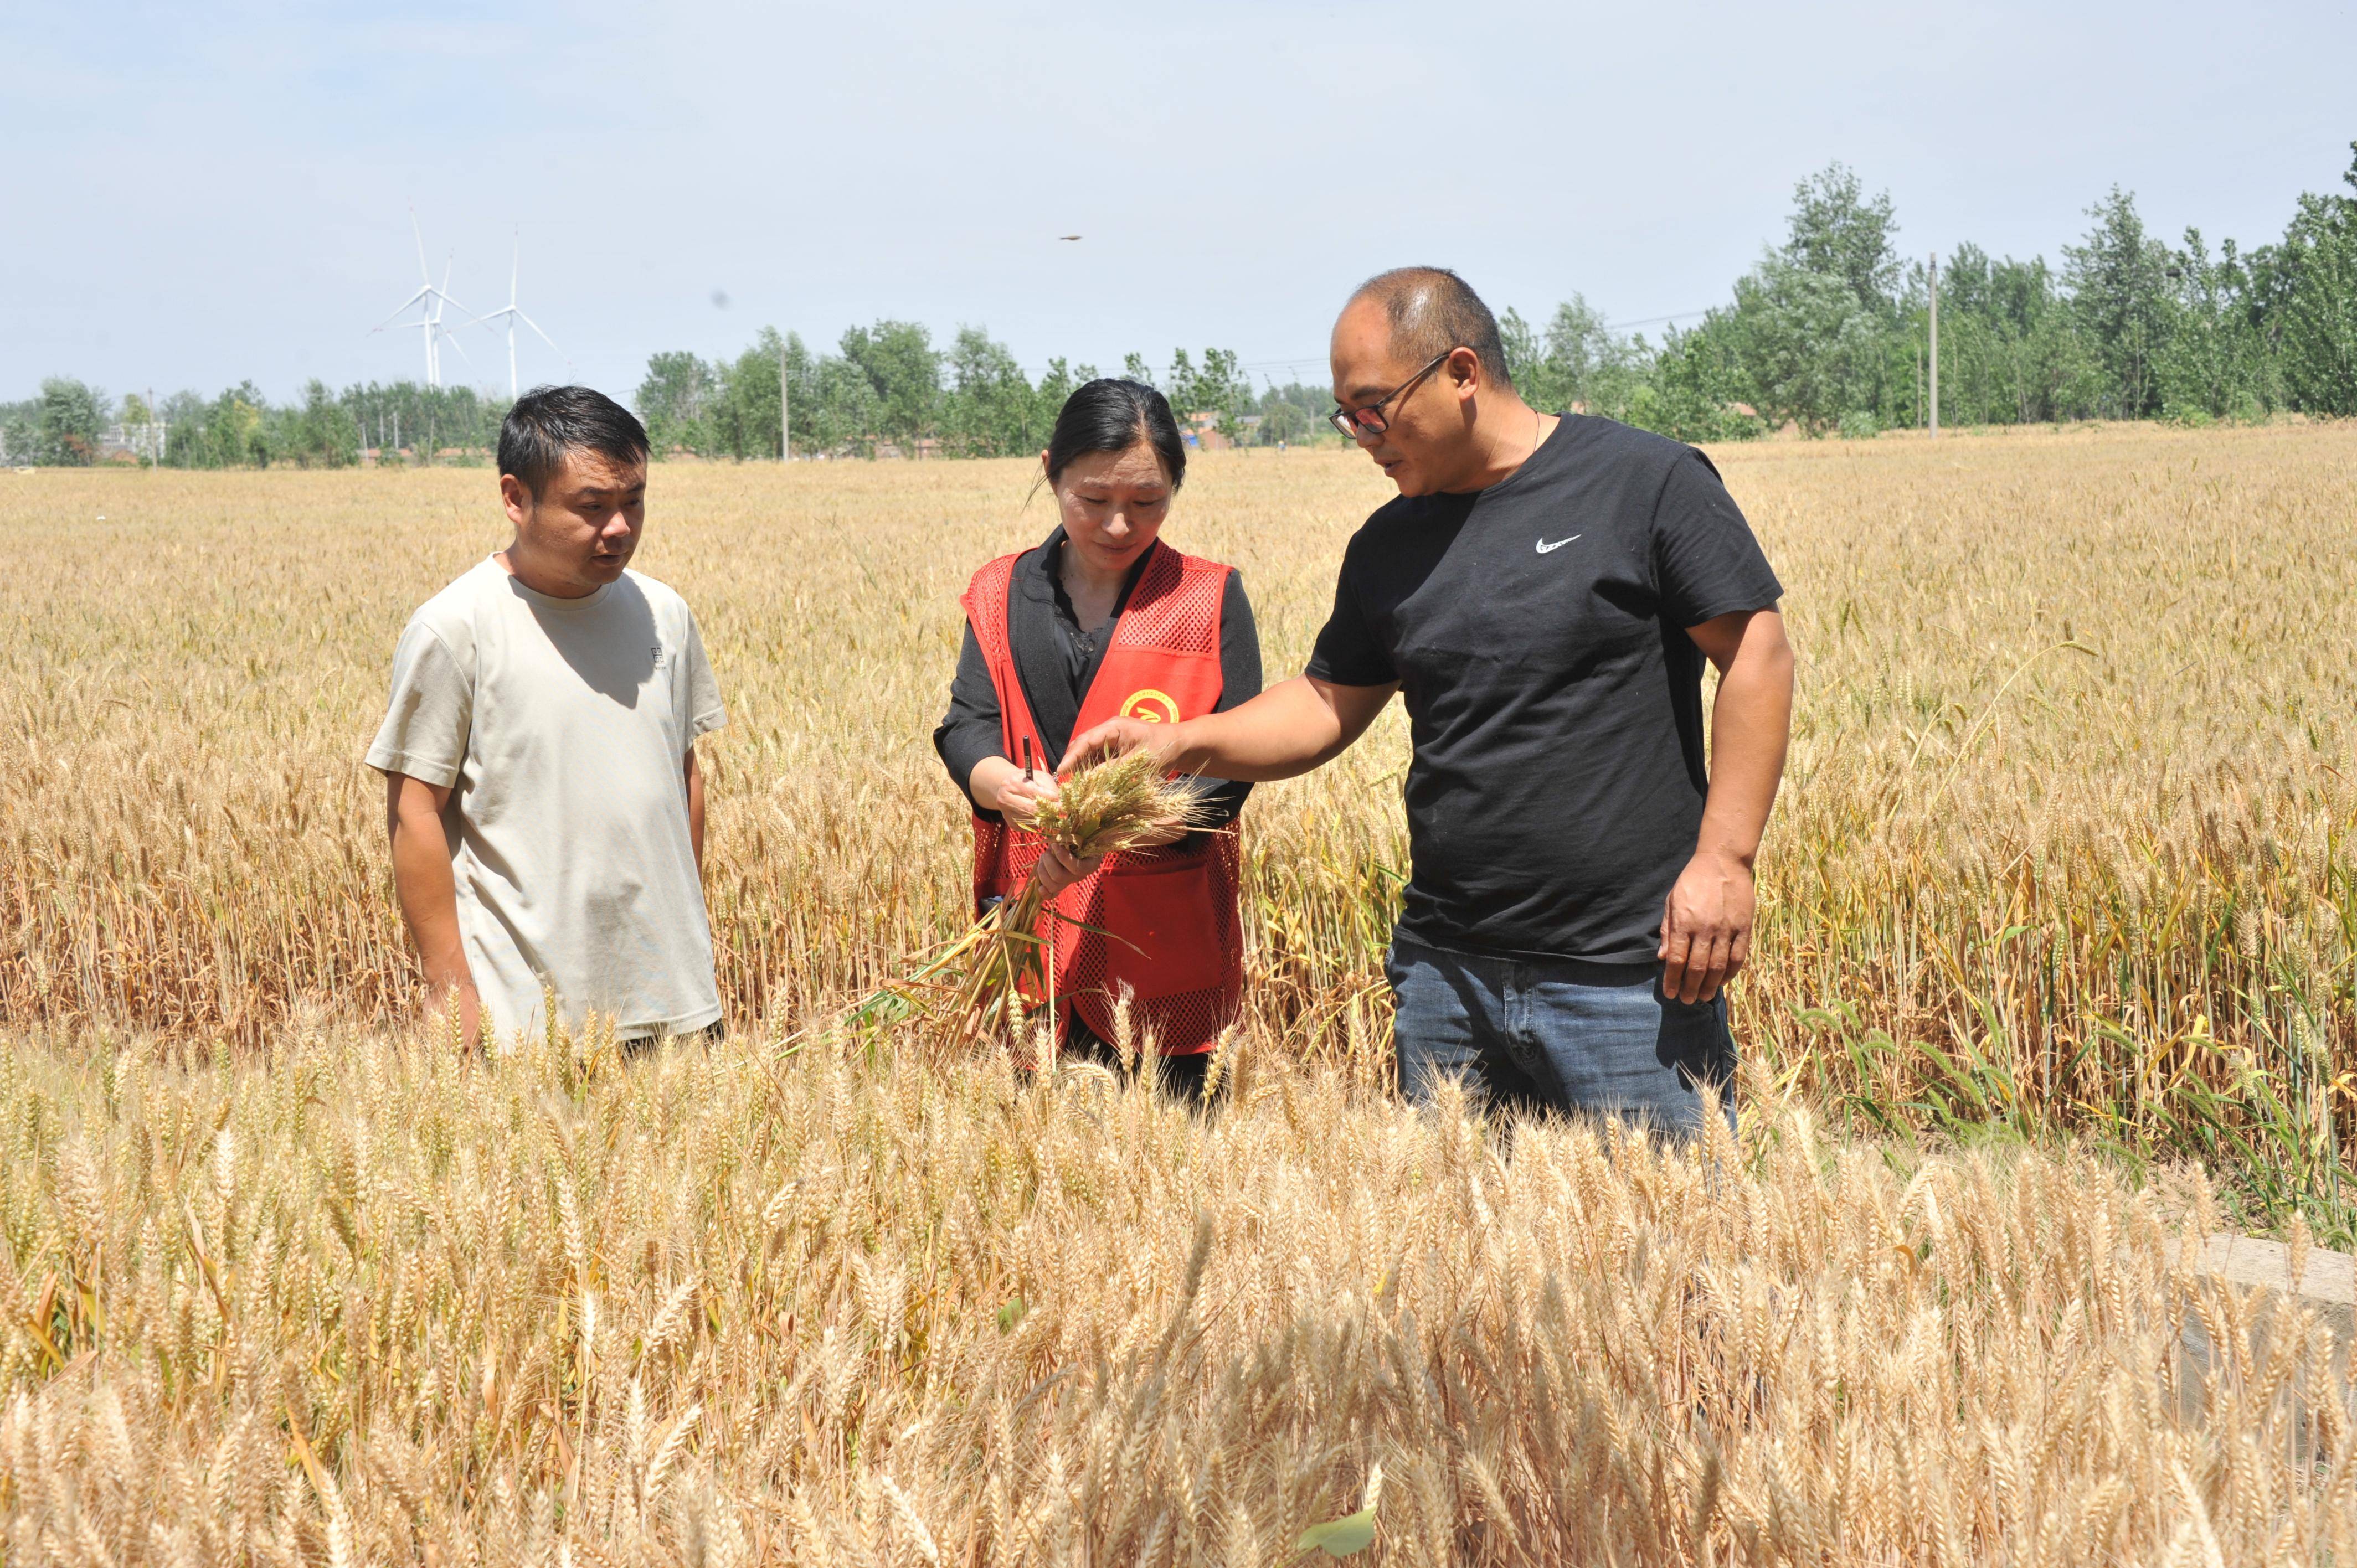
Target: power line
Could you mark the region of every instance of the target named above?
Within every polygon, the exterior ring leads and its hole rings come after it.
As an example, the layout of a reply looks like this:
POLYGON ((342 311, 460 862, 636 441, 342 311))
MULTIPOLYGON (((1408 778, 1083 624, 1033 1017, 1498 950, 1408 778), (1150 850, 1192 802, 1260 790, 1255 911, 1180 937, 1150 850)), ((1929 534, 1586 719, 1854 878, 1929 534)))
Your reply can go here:
MULTIPOLYGON (((1297 370, 1306 366, 1323 370, 1329 363, 1329 356, 1320 352, 1299 356, 1238 362, 1237 369, 1244 371, 1297 370)), ((1621 330, 1696 318, 1708 315, 1715 306, 1643 318, 1607 321, 1599 324, 1605 330, 1621 330)), ((1045 374, 1045 368, 1040 366, 1039 373, 1045 374)), ((1032 367, 1024 367, 1028 372, 1032 367)))
POLYGON ((1602 324, 1608 330, 1669 323, 1679 320, 1695 318, 1708 315, 1713 307, 1629 321, 1609 321, 1602 324))
MULTIPOLYGON (((1713 307, 1705 308, 1638 319, 1604 321, 1598 325, 1606 330, 1619 330, 1696 318, 1708 315, 1713 307)), ((1305 365, 1324 366, 1329 360, 1323 353, 1289 358, 1240 362, 1239 368, 1246 370, 1297 367, 1305 365)))

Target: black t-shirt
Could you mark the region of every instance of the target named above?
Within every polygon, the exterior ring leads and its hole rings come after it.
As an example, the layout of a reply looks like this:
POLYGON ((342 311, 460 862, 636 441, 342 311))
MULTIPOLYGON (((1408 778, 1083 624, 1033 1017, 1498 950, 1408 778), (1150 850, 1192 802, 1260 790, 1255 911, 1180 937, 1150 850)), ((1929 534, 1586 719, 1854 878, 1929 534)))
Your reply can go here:
POLYGON ((1634 963, 1654 960, 1665 896, 1694 853, 1706 787, 1700 679, 1706 660, 1684 629, 1717 616, 1773 607, 1783 590, 1712 464, 1694 448, 1601 418, 1567 415, 1533 456, 1509 478, 1478 493, 1396 499, 1374 513, 1348 544, 1333 607, 1308 669, 1314 677, 1349 686, 1399 683, 1411 722, 1414 757, 1404 789, 1413 858, 1400 933, 1436 948, 1634 963))

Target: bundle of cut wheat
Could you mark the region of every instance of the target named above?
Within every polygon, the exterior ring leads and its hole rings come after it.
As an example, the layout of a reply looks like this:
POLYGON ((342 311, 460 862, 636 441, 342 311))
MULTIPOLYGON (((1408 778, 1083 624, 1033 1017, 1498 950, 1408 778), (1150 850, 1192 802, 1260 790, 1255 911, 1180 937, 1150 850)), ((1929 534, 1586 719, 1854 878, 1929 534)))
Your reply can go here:
MULTIPOLYGON (((1036 869, 1018 894, 1000 902, 903 983, 864 1003, 857 1015, 876 1021, 925 1006, 925 994, 947 997, 938 1015, 947 1041, 968 1045, 1020 1021, 1028 998, 1054 1006, 1054 975, 1041 918, 1068 919, 1051 909, 1036 869)), ((1188 779, 1167 777, 1152 755, 1142 751, 1082 768, 1062 782, 1057 795, 1042 803, 1031 825, 1035 832, 1078 860, 1153 847, 1207 823, 1206 807, 1188 779)))

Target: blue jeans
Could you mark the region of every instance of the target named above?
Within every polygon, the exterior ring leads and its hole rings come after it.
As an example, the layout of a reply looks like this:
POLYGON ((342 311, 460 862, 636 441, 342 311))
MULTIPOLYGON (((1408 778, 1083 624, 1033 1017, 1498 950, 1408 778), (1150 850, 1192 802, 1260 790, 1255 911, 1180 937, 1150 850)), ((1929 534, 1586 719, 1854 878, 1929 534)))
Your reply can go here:
POLYGON ((1448 951, 1394 936, 1385 970, 1397 1001, 1394 1027, 1401 1089, 1413 1103, 1429 1103, 1446 1079, 1454 1078, 1493 1106, 1620 1116, 1681 1139, 1696 1135, 1703 1127, 1703 1086, 1716 1088, 1727 1125, 1734 1126, 1735 1052, 1724 995, 1708 1004, 1684 1004, 1662 994, 1658 964, 1593 964, 1567 959, 1512 958, 1448 951))

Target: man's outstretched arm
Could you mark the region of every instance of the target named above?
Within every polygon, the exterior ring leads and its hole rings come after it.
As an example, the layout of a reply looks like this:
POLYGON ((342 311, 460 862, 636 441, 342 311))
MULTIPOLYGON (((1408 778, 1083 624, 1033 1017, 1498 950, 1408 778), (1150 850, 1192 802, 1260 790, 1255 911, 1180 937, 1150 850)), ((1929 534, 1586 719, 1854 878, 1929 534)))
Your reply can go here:
POLYGON ((1124 718, 1110 720, 1075 736, 1057 770, 1063 774, 1097 754, 1118 756, 1140 749, 1154 750, 1168 769, 1239 782, 1265 782, 1292 778, 1318 767, 1344 750, 1366 731, 1397 686, 1345 686, 1304 675, 1282 682, 1231 710, 1167 725, 1124 718))
POLYGON ((456 995, 463 1037, 471 1043, 479 1034, 480 1001, 464 954, 457 917, 450 852, 441 819, 451 790, 403 773, 387 773, 387 822, 397 898, 419 957, 422 970, 436 1015, 456 995))
POLYGON ((1709 1002, 1749 957, 1756 907, 1754 864, 1781 779, 1789 740, 1795 663, 1780 613, 1771 609, 1725 615, 1689 628, 1689 635, 1721 673, 1712 712, 1709 787, 1695 854, 1666 899, 1659 956, 1663 961, 1663 992, 1684 1003, 1709 1002))

